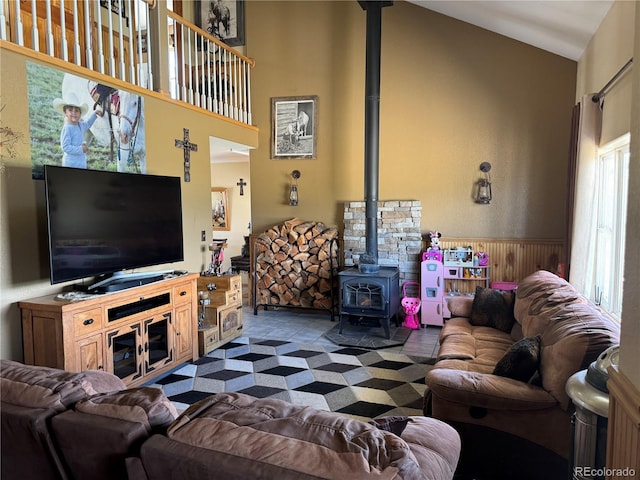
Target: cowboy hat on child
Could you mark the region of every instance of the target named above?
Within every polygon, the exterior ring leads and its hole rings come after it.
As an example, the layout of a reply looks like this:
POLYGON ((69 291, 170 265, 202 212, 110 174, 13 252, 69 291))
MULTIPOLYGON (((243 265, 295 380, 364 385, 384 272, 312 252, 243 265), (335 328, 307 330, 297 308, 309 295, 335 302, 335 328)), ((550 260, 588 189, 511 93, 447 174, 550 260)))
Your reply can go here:
POLYGON ((88 107, 86 103, 80 103, 80 102, 77 96, 74 92, 69 92, 65 94, 64 93, 63 98, 57 98, 53 100, 53 105, 54 109, 64 115, 64 109, 68 106, 80 108, 82 116, 86 114, 88 110, 88 107))

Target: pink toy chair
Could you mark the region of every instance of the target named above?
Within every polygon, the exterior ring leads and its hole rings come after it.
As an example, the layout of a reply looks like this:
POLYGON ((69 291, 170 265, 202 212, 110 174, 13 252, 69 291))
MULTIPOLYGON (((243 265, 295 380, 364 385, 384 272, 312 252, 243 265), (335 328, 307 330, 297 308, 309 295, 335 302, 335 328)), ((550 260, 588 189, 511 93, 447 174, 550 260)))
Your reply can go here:
POLYGON ((420 287, 417 282, 408 281, 404 283, 402 288, 403 292, 403 297, 401 301, 401 306, 403 307, 405 314, 405 318, 403 323, 403 327, 413 329, 420 329, 420 324, 417 315, 420 309, 421 301, 419 297, 411 297, 407 295, 407 285, 414 285, 419 293, 420 287))

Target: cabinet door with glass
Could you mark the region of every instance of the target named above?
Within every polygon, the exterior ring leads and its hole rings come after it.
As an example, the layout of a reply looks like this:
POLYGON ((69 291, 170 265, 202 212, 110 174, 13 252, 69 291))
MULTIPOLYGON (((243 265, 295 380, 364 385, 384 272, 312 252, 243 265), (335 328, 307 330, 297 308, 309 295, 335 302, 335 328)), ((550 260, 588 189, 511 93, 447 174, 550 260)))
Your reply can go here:
POLYGON ((137 323, 125 325, 106 332, 105 338, 106 346, 106 363, 105 370, 116 375, 128 384, 143 376, 143 366, 144 352, 142 332, 142 322, 137 323))
POLYGON ((146 374, 158 368, 166 366, 174 361, 174 328, 172 322, 172 312, 165 313, 156 315, 152 318, 143 320, 144 358, 144 373, 146 374))

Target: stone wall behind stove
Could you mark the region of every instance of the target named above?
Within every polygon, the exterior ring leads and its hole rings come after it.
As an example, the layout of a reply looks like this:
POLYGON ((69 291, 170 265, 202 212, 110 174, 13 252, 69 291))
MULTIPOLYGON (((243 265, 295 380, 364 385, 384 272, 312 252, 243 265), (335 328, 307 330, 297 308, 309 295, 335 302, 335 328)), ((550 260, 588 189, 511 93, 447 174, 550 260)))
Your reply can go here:
MULTIPOLYGON (((401 286, 405 281, 414 281, 419 282, 422 245, 422 238, 420 229, 422 208, 419 200, 389 200, 378 202, 377 224, 378 228, 378 263, 382 266, 397 266, 399 270, 399 278, 401 286)), ((366 239, 365 235, 366 225, 365 201, 345 202, 344 209, 344 222, 343 245, 345 267, 358 266, 360 254, 366 253, 366 239)))

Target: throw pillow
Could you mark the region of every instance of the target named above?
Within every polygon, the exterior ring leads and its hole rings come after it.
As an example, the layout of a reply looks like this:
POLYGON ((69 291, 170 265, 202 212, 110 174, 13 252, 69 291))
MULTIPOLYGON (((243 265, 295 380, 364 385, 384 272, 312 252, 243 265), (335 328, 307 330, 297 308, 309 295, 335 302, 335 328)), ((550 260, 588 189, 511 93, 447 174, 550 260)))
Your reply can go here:
POLYGON ((525 382, 530 381, 538 369, 540 358, 540 352, 541 336, 537 335, 533 337, 526 337, 518 341, 512 345, 498 362, 495 367, 493 374, 506 377, 525 382))
POLYGON ((481 287, 477 287, 471 310, 470 324, 477 326, 486 326, 496 328, 509 334, 515 321, 514 314, 514 293, 481 287))

